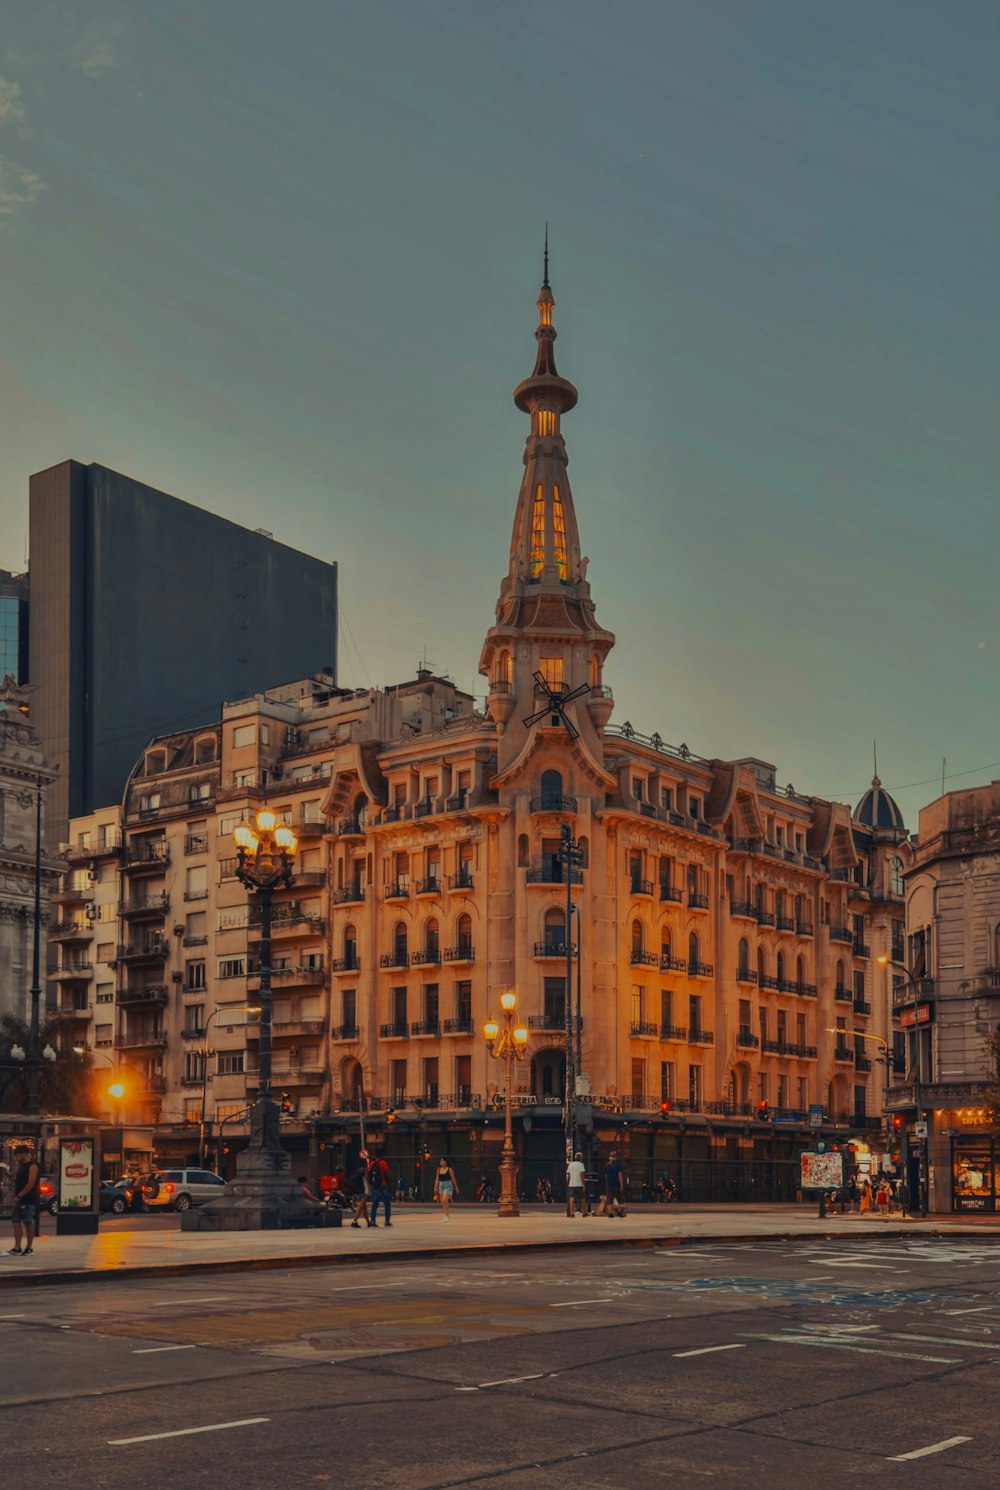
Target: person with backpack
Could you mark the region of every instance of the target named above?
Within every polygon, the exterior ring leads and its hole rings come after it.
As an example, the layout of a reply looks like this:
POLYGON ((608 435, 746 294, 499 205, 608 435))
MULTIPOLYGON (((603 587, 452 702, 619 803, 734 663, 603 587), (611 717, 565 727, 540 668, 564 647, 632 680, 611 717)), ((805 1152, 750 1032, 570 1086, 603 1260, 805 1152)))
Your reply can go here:
POLYGON ((383 1157, 376 1155, 371 1161, 368 1168, 368 1179, 370 1184, 372 1199, 370 1226, 377 1226, 377 1216, 380 1203, 384 1206, 385 1227, 391 1226, 391 1200, 388 1164, 383 1157))

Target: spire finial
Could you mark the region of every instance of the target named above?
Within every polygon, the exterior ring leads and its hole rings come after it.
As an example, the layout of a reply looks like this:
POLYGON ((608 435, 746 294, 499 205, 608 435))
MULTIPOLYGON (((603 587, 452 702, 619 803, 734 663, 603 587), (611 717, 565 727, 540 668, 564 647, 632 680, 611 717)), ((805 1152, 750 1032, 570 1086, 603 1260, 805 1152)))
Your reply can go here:
POLYGON ((544 261, 543 288, 549 288, 549 258, 548 235, 548 222, 546 221, 545 225, 544 248, 544 261))
POLYGON ((877 741, 873 739, 873 782, 878 781, 877 758, 877 741))

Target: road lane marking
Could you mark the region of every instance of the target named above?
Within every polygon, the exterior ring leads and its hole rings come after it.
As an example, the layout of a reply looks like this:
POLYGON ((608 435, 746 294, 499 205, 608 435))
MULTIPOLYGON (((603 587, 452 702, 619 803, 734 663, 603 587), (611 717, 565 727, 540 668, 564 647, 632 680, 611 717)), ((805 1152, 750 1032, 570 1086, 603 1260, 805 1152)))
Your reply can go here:
POLYGON ((146 1307, 179 1307, 210 1302, 223 1301, 229 1301, 232 1296, 215 1296, 192 1298, 178 1296, 178 1298, 151 1303, 146 1307))
POLYGON ((838 1267, 857 1267, 884 1270, 902 1271, 895 1268, 894 1264, 862 1261, 839 1261, 832 1259, 826 1259, 826 1265, 838 1267))
POLYGON ((465 1392, 473 1392, 501 1385, 517 1383, 559 1375, 553 1371, 552 1373, 535 1373, 519 1377, 496 1380, 472 1386, 460 1386, 455 1388, 456 1391, 465 1392))
POLYGON ((10 1314, 0 1315, 0 1320, 9 1320, 18 1319, 26 1317, 26 1314, 22 1313, 10 1314))
POLYGON ((940 1452, 948 1448, 971 1441, 971 1436, 956 1436, 931 1445, 906 1453, 894 1456, 887 1456, 892 1462, 898 1462, 917 1459, 940 1452))
POLYGON ((251 1419, 239 1420, 171 1431, 106 1441, 110 1445, 125 1445, 224 1430, 271 1421, 268 1417, 256 1417, 251 1419))
POLYGON ((876 1349, 874 1345, 863 1345, 840 1337, 820 1336, 773 1335, 753 1333, 748 1338, 761 1339, 780 1344, 793 1344, 851 1351, 908 1360, 947 1364, 962 1364, 961 1358, 931 1356, 918 1353, 893 1350, 876 1349))
POLYGON ((728 1351, 738 1349, 745 1348, 744 1344, 738 1343, 733 1344, 726 1344, 683 1351, 674 1353, 674 1358, 682 1358, 700 1355, 722 1351, 728 1351))
POLYGON ((615 1301, 615 1296, 607 1296, 607 1297, 574 1301, 569 1301, 554 1303, 550 1303, 547 1307, 556 1308, 571 1307, 615 1301))
POLYGON ((954 1316, 963 1315, 978 1312, 986 1312, 999 1307, 994 1304, 989 1304, 984 1306, 979 1306, 957 1310, 941 1311, 944 1315, 954 1316))
POLYGON ((176 1344, 158 1347, 144 1348, 133 1350, 133 1354, 159 1353, 197 1348, 196 1344, 176 1344))

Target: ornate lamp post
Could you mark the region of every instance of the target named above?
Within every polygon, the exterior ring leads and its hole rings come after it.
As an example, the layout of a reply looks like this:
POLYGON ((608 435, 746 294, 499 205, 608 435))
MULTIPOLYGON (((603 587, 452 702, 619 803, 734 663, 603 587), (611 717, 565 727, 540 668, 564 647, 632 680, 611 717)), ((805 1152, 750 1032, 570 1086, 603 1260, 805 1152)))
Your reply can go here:
POLYGON ((516 1004, 516 994, 510 990, 501 995, 501 1005, 504 1023, 503 1030, 491 1015, 484 1025, 483 1032, 492 1056, 503 1060, 505 1065, 504 1098, 504 1138, 500 1168, 501 1184, 498 1212, 499 1216, 519 1216, 519 1207, 516 1185, 516 1171, 512 1133, 511 1099, 511 1079, 512 1063, 523 1058, 527 1041, 527 1030, 522 1025, 513 1023, 516 1004))
POLYGON ((284 825, 278 826, 275 813, 267 808, 257 811, 254 824, 242 823, 237 826, 233 834, 237 849, 237 878, 259 902, 261 918, 259 985, 259 1083, 251 1129, 251 1148, 257 1133, 272 1132, 277 1146, 278 1110, 271 1097, 272 1042, 271 957, 271 915, 273 891, 279 887, 290 887, 297 840, 292 828, 284 825))

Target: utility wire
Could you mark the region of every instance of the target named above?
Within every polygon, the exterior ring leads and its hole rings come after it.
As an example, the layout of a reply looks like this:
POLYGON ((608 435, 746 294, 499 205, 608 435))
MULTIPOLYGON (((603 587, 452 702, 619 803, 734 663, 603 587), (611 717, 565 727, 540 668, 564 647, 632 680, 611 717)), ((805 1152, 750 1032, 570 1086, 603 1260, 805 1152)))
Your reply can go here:
MULTIPOLYGON (((1000 767, 1000 761, 961 772, 952 772, 910 783, 882 788, 888 792, 899 792, 926 785, 933 785, 941 781, 958 779, 1000 767)), ((863 788, 831 792, 815 793, 828 800, 846 797, 850 798, 862 795, 868 788, 869 783, 863 788)))

